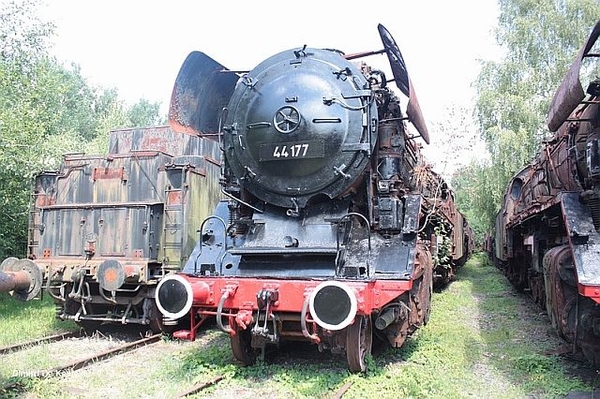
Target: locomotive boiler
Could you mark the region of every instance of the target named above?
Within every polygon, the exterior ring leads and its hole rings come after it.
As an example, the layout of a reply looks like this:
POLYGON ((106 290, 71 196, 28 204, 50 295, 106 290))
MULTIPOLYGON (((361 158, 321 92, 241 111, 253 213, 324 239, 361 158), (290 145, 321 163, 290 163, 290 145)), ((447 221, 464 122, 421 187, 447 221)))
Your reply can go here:
POLYGON ((197 327, 208 317, 215 317, 217 326, 230 336, 232 354, 245 365, 252 364, 269 346, 295 340, 310 341, 323 350, 345 354, 351 372, 364 372, 374 336, 398 347, 428 319, 434 282, 447 282, 470 253, 472 242, 469 226, 455 206, 453 194, 442 178, 424 161, 420 153, 421 141, 429 142, 428 131, 400 50, 386 28, 378 26, 384 49, 349 55, 337 50, 302 47, 277 53, 246 73, 232 72, 201 52, 192 52, 183 64, 174 86, 170 112, 170 124, 217 140, 222 151, 222 192, 226 198, 217 205, 214 214, 200 223, 198 243, 182 271, 161 280, 155 293, 159 310, 169 319, 191 318, 191 329, 174 333, 176 337, 194 339, 197 327), (356 60, 386 53, 393 76, 356 60), (401 108, 399 99, 388 85, 393 81, 408 99, 406 115, 401 108), (417 130, 411 133, 408 122, 417 130))
POLYGON ((34 181, 28 227, 28 255, 25 259, 7 258, 0 264, 0 291, 9 291, 13 297, 26 301, 38 297, 43 288, 57 306, 57 317, 64 320, 73 320, 87 330, 94 330, 102 324, 134 324, 149 327, 156 332, 169 328, 155 304, 154 291, 159 280, 167 274, 179 270, 196 244, 196 227, 189 221, 210 215, 219 198, 219 149, 215 142, 163 126, 116 130, 110 133, 109 153, 103 155, 65 154, 58 170, 39 173, 34 181))
POLYGON ((581 352, 593 364, 600 365, 600 141, 600 79, 591 80, 584 93, 580 77, 580 70, 588 61, 597 60, 598 54, 593 48, 600 33, 600 21, 594 28, 556 92, 548 116, 548 128, 555 134, 544 142, 538 157, 514 176, 508 186, 501 209, 497 215, 494 232, 487 246, 495 262, 517 287, 530 293, 534 300, 545 309, 554 327, 563 338, 572 345, 574 351, 581 352))

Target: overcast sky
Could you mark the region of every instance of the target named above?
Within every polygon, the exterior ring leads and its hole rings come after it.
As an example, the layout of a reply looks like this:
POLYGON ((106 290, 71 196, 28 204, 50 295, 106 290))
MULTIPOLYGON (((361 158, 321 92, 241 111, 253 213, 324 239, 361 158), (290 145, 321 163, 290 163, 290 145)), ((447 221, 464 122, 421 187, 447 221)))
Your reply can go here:
MULTIPOLYGON (((425 117, 430 122, 445 120, 445 108, 451 104, 470 104, 473 94, 470 86, 479 72, 479 59, 494 58, 492 30, 496 25, 497 11, 496 0, 345 1, 306 0, 299 2, 269 0, 263 1, 214 0, 210 1, 74 0, 45 0, 46 4, 40 12, 42 17, 55 23, 57 28, 53 51, 60 60, 80 64, 82 73, 91 84, 117 88, 120 96, 131 104, 142 98, 161 102, 166 113, 174 80, 181 64, 189 52, 196 50, 202 51, 228 68, 235 70, 249 70, 266 58, 280 51, 303 46, 340 49, 346 53, 379 50, 382 46, 376 26, 381 22, 391 33, 403 54, 425 117)), ((368 63, 385 62, 385 55, 367 58, 368 63)), ((430 132, 434 141, 435 132, 430 132)))

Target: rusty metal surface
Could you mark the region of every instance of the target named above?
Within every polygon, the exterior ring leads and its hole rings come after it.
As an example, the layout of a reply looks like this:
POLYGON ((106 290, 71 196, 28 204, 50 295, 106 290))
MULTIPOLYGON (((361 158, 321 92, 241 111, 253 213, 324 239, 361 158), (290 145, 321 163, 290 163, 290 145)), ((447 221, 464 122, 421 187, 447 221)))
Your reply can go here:
POLYGON ((13 297, 19 300, 26 301, 33 299, 39 294, 41 290, 43 277, 42 272, 38 266, 33 261, 26 259, 7 258, 0 265, 0 292, 10 292, 13 297))
POLYGON ((595 229, 592 220, 589 215, 589 211, 585 205, 580 202, 578 193, 562 193, 560 197, 564 220, 573 254, 573 260, 577 273, 577 278, 580 284, 598 286, 600 286, 600 235, 595 229), (583 236, 586 239, 582 242, 583 236))
MULTIPOLYGON (((161 316, 153 307, 153 290, 158 280, 171 271, 179 270, 190 254, 197 239, 197 223, 210 214, 221 197, 219 184, 220 154, 218 143, 187 132, 173 130, 169 125, 145 128, 125 129, 110 132, 110 153, 99 155, 65 154, 58 170, 39 174, 35 179, 28 232, 28 260, 41 272, 40 281, 59 306, 58 316, 62 319, 72 319, 92 328, 101 322, 131 323, 160 325, 161 316)), ((34 291, 29 289, 23 299, 30 300, 34 291)))
POLYGON ((556 92, 550 107, 550 110, 547 119, 548 128, 554 132, 559 128, 584 97, 585 94, 579 76, 582 62, 600 35, 600 21, 598 21, 592 30, 589 37, 577 56, 575 61, 568 71, 556 92))
POLYGON ((141 251, 143 258, 157 260, 160 246, 160 231, 162 222, 163 202, 163 194, 159 188, 167 185, 163 166, 171 162, 171 158, 161 153, 154 153, 142 156, 134 155, 129 156, 97 157, 90 156, 69 158, 65 160, 53 186, 43 193, 39 192, 39 196, 45 196, 44 203, 49 205, 37 206, 39 218, 36 222, 37 246, 31 250, 39 258, 46 258, 54 256, 75 256, 84 259, 88 250, 92 256, 101 257, 112 256, 128 258, 139 258, 135 251, 141 251))
POLYGON ((181 67, 175 82, 171 98, 169 113, 169 123, 173 129, 207 135, 215 135, 218 131, 218 124, 223 108, 227 105, 239 76, 235 73, 229 70, 202 52, 194 51, 189 54, 181 67))
POLYGON ((29 287, 30 283, 30 278, 28 273, 24 272, 6 272, 0 271, 0 292, 8 292, 17 289, 17 290, 29 287))
POLYGON ((573 344, 573 348, 581 351, 592 364, 600 365, 600 312, 598 306, 600 302, 600 80, 592 80, 584 93, 579 76, 583 58, 600 56, 589 52, 600 34, 600 20, 596 25, 556 93, 548 119, 549 128, 556 133, 544 142, 537 157, 513 177, 507 188, 501 210, 496 216, 495 239, 491 249, 495 263, 518 289, 528 292, 536 303, 546 308, 554 327, 565 340, 573 344))
POLYGON ((499 223, 504 223, 509 227, 514 226, 550 207, 556 205, 560 202, 558 195, 565 191, 582 191, 581 181, 574 177, 577 173, 575 160, 572 154, 572 141, 568 128, 563 128, 555 136, 544 143, 537 159, 517 173, 510 182, 504 198, 503 211, 505 215, 499 223))
MULTIPOLYGON (((59 171, 38 176, 34 195, 36 206, 32 226, 31 255, 42 262, 61 257, 72 257, 72 262, 58 261, 59 264, 84 264, 87 250, 91 257, 87 264, 97 266, 108 256, 130 261, 161 262, 165 256, 174 266, 188 255, 175 253, 185 248, 191 252, 190 244, 182 244, 181 240, 195 238, 195 229, 192 225, 196 214, 210 215, 209 207, 219 199, 218 179, 219 169, 214 159, 220 156, 215 142, 185 133, 175 132, 168 127, 128 129, 111 132, 111 154, 101 156, 67 155, 59 171), (181 154, 205 154, 212 162, 199 155, 173 157, 166 151, 181 154), (170 239, 175 234, 179 241, 170 239)), ((142 272, 143 281, 150 277, 147 270, 142 272)))
POLYGON ((158 151, 173 156, 184 154, 203 154, 202 149, 204 140, 196 134, 182 131, 176 131, 167 126, 158 126, 156 127, 121 129, 111 131, 109 139, 109 154, 130 154, 137 151, 158 151))

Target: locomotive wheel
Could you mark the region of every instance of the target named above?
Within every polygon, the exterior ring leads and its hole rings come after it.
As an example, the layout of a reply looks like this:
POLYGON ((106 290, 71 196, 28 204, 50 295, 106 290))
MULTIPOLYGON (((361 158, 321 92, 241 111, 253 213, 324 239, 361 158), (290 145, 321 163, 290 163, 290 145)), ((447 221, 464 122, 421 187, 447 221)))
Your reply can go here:
POLYGON ((235 335, 230 335, 230 340, 232 352, 235 358, 240 361, 243 365, 248 366, 253 365, 256 361, 256 351, 251 345, 251 332, 249 328, 244 330, 240 328, 235 328, 235 335))
POLYGON ((425 325, 428 323, 431 311, 431 304, 433 289, 433 271, 431 268, 427 268, 419 284, 419 290, 417 294, 419 301, 420 309, 423 314, 423 319, 422 324, 425 325))
POLYGON ((178 327, 179 323, 175 324, 165 324, 162 313, 158 310, 158 306, 156 304, 156 300, 152 299, 150 310, 149 321, 149 325, 148 325, 153 333, 171 333, 178 327))
POLYGON ((367 358, 371 353, 373 336, 372 331, 372 324, 370 316, 356 316, 354 323, 347 327, 346 350, 348 364, 350 372, 365 372, 367 369, 367 358))
MULTIPOLYGON (((417 319, 412 321, 418 326, 427 324, 430 316, 431 308, 431 302, 433 290, 433 260, 429 251, 424 249, 419 249, 419 258, 423 268, 423 271, 421 275, 415 282, 411 291, 411 297, 414 303, 414 306, 416 310, 417 319)), ((448 283, 452 278, 452 269, 448 269, 448 283)))
POLYGON ((600 309, 594 301, 589 298, 585 298, 579 297, 578 307, 579 319, 578 323, 579 327, 577 338, 577 344, 581 349, 584 356, 588 361, 598 369, 600 366, 600 333, 598 330, 598 322, 600 319, 600 309))
POLYGON ((546 294, 549 300, 547 302, 547 311, 552 321, 553 325, 564 339, 572 343, 575 336, 575 331, 577 324, 576 306, 578 293, 575 287, 576 276, 575 275, 571 251, 569 246, 565 245, 556 250, 549 262, 548 267, 549 292, 546 294))

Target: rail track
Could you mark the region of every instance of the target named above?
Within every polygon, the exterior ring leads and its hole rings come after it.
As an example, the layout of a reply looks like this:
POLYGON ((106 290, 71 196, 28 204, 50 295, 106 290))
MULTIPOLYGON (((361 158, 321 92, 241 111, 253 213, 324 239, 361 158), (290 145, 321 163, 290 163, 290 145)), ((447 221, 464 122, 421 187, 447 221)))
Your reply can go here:
MULTIPOLYGON (((200 383, 199 383, 188 389, 179 393, 176 397, 180 399, 193 395, 202 391, 216 384, 225 378, 222 376, 216 376, 210 380, 200 383)), ((335 392, 331 398, 334 399, 341 399, 353 385, 353 381, 347 382, 335 392)))
MULTIPOLYGON (((127 353, 143 346, 148 346, 160 341, 161 333, 116 346, 109 349, 96 352, 82 359, 71 361, 55 367, 37 370, 30 370, 20 373, 21 378, 17 378, 0 387, 0 397, 8 396, 13 397, 27 391, 27 380, 36 379, 59 377, 66 373, 71 373, 115 356, 127 353)), ((88 337, 84 330, 73 332, 57 334, 0 348, 0 361, 8 354, 29 349, 36 346, 85 337, 88 337)), ((226 378, 220 374, 205 381, 200 382, 188 388, 184 388, 173 397, 180 398, 185 398, 199 393, 221 382, 226 378)), ((333 394, 332 398, 341 399, 351 386, 353 382, 348 382, 333 394)))
POLYGON ((345 394, 351 387, 353 383, 351 381, 346 383, 339 389, 338 389, 332 398, 333 399, 341 399, 345 394))
MULTIPOLYGON (((48 378, 81 369, 90 365, 112 357, 130 352, 140 347, 150 345, 160 341, 162 334, 155 334, 134 341, 125 343, 111 348, 99 351, 80 359, 74 361, 70 361, 58 366, 47 369, 37 370, 30 370, 19 373, 19 377, 7 383, 0 387, 0 397, 9 393, 15 394, 24 388, 24 380, 40 378, 48 378)), ((68 338, 76 338, 85 336, 83 332, 75 332, 59 334, 5 347, 0 348, 0 355, 27 349, 38 345, 66 340, 68 338)))
MULTIPOLYGON (((96 352, 86 357, 74 361, 70 361, 55 367, 37 370, 29 370, 19 372, 19 378, 15 378, 11 381, 0 386, 0 397, 8 396, 12 397, 26 391, 27 380, 42 378, 50 378, 55 377, 81 369, 112 357, 127 353, 143 346, 148 346, 160 341, 162 334, 156 334, 130 342, 125 343, 109 349, 96 352)), ((3 347, 0 347, 0 359, 6 355, 16 352, 25 351, 34 347, 87 336, 84 330, 64 333, 57 334, 3 347)), ((206 389, 220 382, 225 377, 221 376, 217 376, 206 381, 202 382, 182 391, 175 396, 178 398, 184 398, 193 395, 206 389)))
POLYGON ((3 347, 0 347, 0 355, 27 348, 45 343, 54 342, 64 340, 68 338, 75 338, 83 336, 84 334, 83 330, 73 332, 67 332, 44 337, 37 339, 11 345, 3 347))
POLYGON ((183 391, 177 395, 177 398, 184 398, 191 395, 195 394, 217 383, 223 379, 225 377, 221 376, 218 376, 208 381, 197 384, 190 388, 184 391, 183 391))

